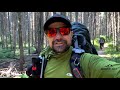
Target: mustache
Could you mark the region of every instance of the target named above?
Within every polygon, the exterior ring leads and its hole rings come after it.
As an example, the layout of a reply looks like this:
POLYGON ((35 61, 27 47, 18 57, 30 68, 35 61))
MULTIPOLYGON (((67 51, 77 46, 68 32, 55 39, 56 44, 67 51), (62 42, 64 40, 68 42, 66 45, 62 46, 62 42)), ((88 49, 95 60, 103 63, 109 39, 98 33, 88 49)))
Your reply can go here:
POLYGON ((67 41, 65 40, 60 39, 56 39, 56 40, 52 42, 52 44, 63 43, 67 44, 67 41))

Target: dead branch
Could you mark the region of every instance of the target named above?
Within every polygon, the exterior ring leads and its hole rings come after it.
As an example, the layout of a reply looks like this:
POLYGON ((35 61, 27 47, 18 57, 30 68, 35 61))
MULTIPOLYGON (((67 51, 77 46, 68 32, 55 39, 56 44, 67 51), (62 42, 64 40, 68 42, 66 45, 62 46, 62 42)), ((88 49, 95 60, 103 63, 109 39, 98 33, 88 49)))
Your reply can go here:
POLYGON ((18 71, 17 70, 15 67, 16 64, 12 62, 10 62, 10 66, 9 64, 8 68, 1 69, 0 72, 0 77, 15 77, 20 75, 22 74, 18 71))

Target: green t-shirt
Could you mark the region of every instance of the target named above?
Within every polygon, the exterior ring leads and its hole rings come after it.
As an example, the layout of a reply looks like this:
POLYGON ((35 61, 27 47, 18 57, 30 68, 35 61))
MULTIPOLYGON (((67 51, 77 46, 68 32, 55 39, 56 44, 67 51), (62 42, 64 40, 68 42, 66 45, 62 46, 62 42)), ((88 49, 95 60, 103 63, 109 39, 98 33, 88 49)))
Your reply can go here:
POLYGON ((84 72, 85 77, 88 78, 120 78, 120 63, 115 63, 117 62, 110 61, 97 55, 93 55, 88 53, 86 53, 82 55, 81 60, 81 66, 84 72))
MULTIPOLYGON (((89 54, 90 53, 86 53, 82 55, 80 61, 81 59, 80 63, 83 70, 83 75, 84 73, 85 78, 119 78, 120 76, 120 64, 115 62, 110 61, 97 55, 89 54)), ((40 55, 45 55, 45 59, 46 57, 48 61, 47 64, 45 71, 44 77, 47 78, 72 78, 72 74, 70 69, 70 65, 69 61, 71 56, 72 51, 72 47, 71 47, 65 52, 61 54, 56 54, 49 48, 51 47, 47 47, 40 55)))

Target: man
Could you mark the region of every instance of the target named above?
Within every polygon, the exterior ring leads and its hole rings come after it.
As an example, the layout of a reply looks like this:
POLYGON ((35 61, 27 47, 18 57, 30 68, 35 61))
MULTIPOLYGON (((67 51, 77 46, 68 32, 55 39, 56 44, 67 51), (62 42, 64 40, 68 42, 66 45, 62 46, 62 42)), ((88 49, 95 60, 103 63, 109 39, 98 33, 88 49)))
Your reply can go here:
POLYGON ((102 37, 100 37, 99 41, 101 51, 104 47, 105 39, 102 37))
MULTIPOLYGON (((71 30, 71 24, 69 20, 65 17, 61 15, 55 14, 45 22, 44 27, 44 31, 46 36, 49 43, 49 46, 40 53, 41 57, 42 56, 44 55, 47 60, 48 60, 47 63, 44 74, 44 78, 73 78, 72 74, 71 73, 69 61, 71 56, 72 51, 72 47, 71 44, 73 32, 71 30)), ((81 55, 80 61, 80 65, 83 71, 84 77, 87 78, 119 78, 120 76, 120 64, 115 62, 110 61, 97 55, 89 54, 90 53, 85 53, 81 55)))

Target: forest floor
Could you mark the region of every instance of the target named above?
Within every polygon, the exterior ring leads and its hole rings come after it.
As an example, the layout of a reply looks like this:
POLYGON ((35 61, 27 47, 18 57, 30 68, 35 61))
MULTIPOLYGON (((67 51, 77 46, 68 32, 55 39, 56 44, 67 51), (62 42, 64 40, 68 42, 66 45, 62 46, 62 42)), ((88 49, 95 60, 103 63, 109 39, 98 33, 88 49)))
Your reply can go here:
POLYGON ((26 70, 28 65, 31 64, 32 60, 32 57, 36 57, 39 55, 35 54, 30 54, 32 55, 27 55, 24 57, 25 63, 23 66, 23 71, 20 71, 19 68, 19 59, 2 59, 4 60, 0 59, 0 78, 7 78, 12 77, 12 78, 20 75, 24 73, 25 73, 26 70))
MULTIPOLYGON (((19 59, 0 59, 0 69, 5 68, 6 68, 11 64, 9 63, 14 63, 16 68, 18 69, 19 67, 19 59)), ((27 55, 24 57, 25 63, 23 67, 24 67, 24 70, 26 68, 28 64, 31 64, 32 58, 33 57, 37 57, 39 55, 35 54, 29 54, 31 55, 27 55)))
POLYGON ((107 44, 105 44, 103 49, 101 50, 100 48, 98 51, 98 55, 102 57, 109 58, 109 56, 105 54, 105 51, 103 51, 107 48, 107 44))

